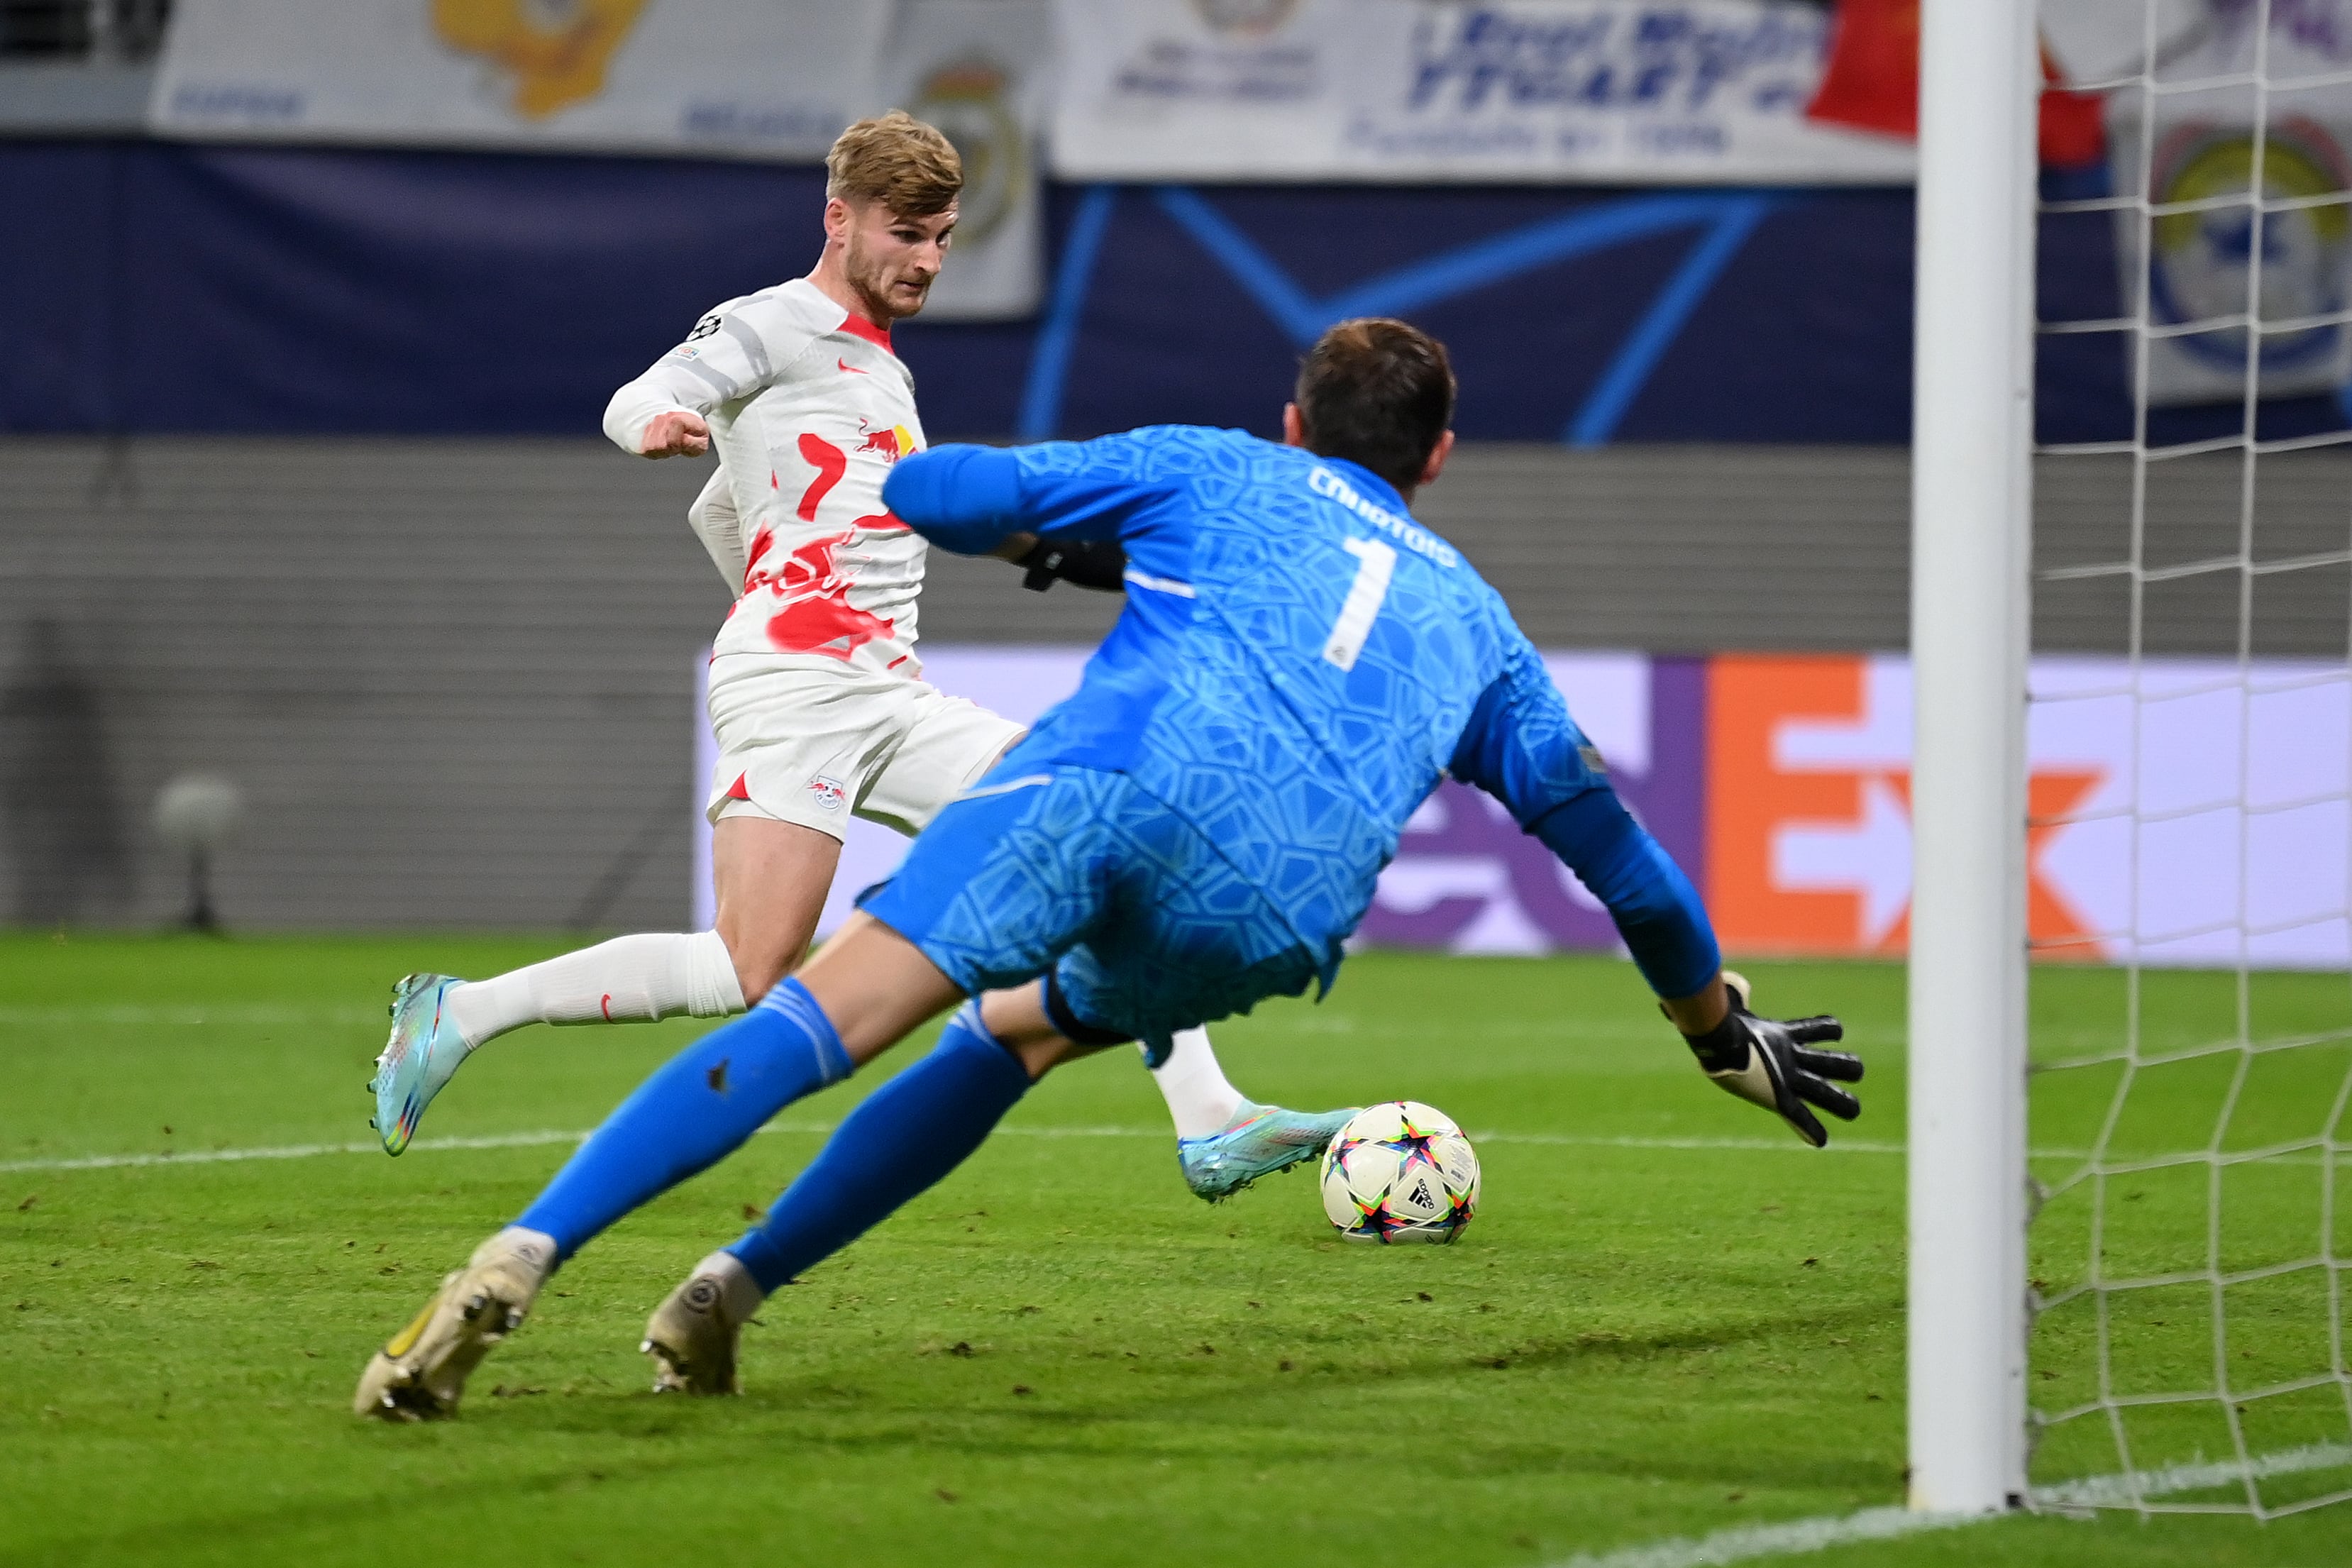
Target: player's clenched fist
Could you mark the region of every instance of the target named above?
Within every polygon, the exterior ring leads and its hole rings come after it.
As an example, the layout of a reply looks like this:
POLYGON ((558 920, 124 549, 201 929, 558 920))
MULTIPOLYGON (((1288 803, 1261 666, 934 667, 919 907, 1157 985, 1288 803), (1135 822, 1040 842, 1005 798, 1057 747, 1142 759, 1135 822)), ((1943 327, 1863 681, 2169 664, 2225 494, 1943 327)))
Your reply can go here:
POLYGON ((709 449, 709 429, 702 417, 687 410, 659 414, 647 423, 641 447, 642 456, 656 458, 680 456, 701 456, 709 449))

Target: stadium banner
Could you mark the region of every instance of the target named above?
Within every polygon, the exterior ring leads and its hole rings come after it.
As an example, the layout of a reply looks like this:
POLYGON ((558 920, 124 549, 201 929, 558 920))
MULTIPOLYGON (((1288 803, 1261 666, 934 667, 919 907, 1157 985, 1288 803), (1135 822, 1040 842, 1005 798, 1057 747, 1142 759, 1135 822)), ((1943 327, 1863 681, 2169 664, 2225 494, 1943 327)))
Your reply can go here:
POLYGON ((1034 314, 1043 293, 1044 220, 1040 156, 1052 79, 1052 14, 1049 0, 918 0, 900 6, 883 57, 880 104, 903 108, 945 132, 962 157, 966 180, 950 262, 932 289, 925 321, 1014 320, 1034 314))
POLYGON ((1914 178, 1916 154, 1909 142, 1810 121, 1831 37, 1831 12, 1803 0, 1056 0, 1061 63, 1052 141, 1055 173, 1071 180, 1890 184, 1914 178))
MULTIPOLYGON (((2243 673, 2231 658, 2147 658, 2137 671, 2116 657, 2038 657, 2030 668, 2028 932, 2042 958, 2167 966, 2229 966, 2242 954, 2258 968, 2341 967, 2352 960, 2347 928, 2348 742, 2352 742, 2352 673, 2341 663, 2259 660, 2243 673)), ((1899 955, 1907 947, 1912 711, 1908 660, 1895 656, 1720 657, 1710 661, 1707 683, 1707 899, 1727 951, 1899 955)))
POLYGON ((152 94, 150 121, 166 135, 212 140, 436 145, 541 152, 709 156, 793 163, 818 162, 842 127, 858 116, 900 106, 940 126, 965 157, 968 179, 955 254, 929 306, 933 320, 1005 320, 1034 314, 1043 288, 1042 197, 1037 167, 1052 74, 1050 0, 903 0, 898 5, 828 5, 820 0, 587 0, 555 7, 517 0, 355 0, 323 7, 300 0, 180 0, 152 94))
MULTIPOLYGON (((2233 659, 2149 658, 2138 671, 2115 657, 2046 657, 2034 660, 2029 741, 2029 925, 2039 957, 2056 961, 2213 967, 2337 968, 2352 963, 2347 899, 2352 880, 2352 671, 2337 662, 2257 660, 2243 676, 2233 659)), ((1908 945, 1911 706, 1908 660, 1899 656, 1721 656, 1698 659, 1584 651, 1544 655, 1580 723, 1606 757, 1616 790, 1703 891, 1728 953, 1898 957, 1908 945)), ((1600 903, 1486 795, 1448 780, 1411 819, 1356 940, 1364 944, 1497 955, 1620 949, 1600 903)), ((1076 647, 927 647, 925 679, 1026 723, 1076 689, 1089 650, 1076 647)), ((854 819, 820 930, 836 927, 860 890, 894 872, 907 841, 854 819)), ((710 924, 707 828, 698 828, 696 918, 710 924)), ((717 757, 698 721, 697 823, 717 757)))
MULTIPOLYGON (((2294 0, 2260 8, 2239 0, 2168 0, 2154 73, 2164 92, 2115 91, 2108 96, 2109 177, 2116 192, 2129 194, 2146 178, 2147 200, 2174 208, 2147 220, 2136 208, 2115 214, 2121 295, 2126 309, 2143 294, 2153 336, 2147 344, 2145 398, 2158 407, 2240 400, 2247 382, 2250 271, 2259 254, 2260 395, 2268 398, 2333 393, 2352 380, 2352 336, 2342 318, 2352 302, 2352 0, 2294 0), (2258 157, 2265 211, 2257 243, 2252 207, 2226 200, 2251 192, 2258 157), (2259 94, 2251 83, 2258 68, 2270 85, 2259 94)), ((2144 69, 2137 38, 2099 51, 2087 39, 2076 46, 2081 58, 2126 76, 2144 69)))
POLYGON ((803 0, 580 0, 560 7, 505 0, 178 0, 149 105, 152 127, 166 134, 215 138, 698 154, 803 160, 820 157, 842 126, 875 103, 889 7, 803 0))

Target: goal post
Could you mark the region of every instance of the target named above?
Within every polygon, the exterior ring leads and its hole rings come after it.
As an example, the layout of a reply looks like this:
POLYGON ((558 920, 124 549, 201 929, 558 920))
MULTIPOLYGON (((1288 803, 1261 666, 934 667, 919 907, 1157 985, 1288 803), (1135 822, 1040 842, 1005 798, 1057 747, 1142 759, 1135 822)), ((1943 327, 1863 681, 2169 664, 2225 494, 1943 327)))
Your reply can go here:
POLYGON ((1924 0, 1916 301, 1911 643, 1916 729, 1913 781, 1914 892, 1908 985, 1908 1501, 1915 1510, 1989 1513, 2023 1501, 2026 1468, 2026 706, 2030 590, 2036 113, 2040 87, 2034 0, 1924 0))

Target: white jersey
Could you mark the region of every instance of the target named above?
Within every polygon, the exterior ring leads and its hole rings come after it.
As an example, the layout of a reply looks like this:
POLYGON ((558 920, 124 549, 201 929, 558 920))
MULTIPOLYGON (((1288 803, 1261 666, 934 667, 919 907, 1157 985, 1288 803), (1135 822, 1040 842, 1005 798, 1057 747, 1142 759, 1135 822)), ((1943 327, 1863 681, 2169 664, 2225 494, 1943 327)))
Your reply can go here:
POLYGON ((690 520, 739 599, 715 640, 715 658, 754 653, 804 668, 919 676, 913 647, 927 543, 886 510, 881 490, 894 462, 923 447, 910 374, 892 352, 887 330, 848 313, 803 278, 726 302, 700 320, 685 342, 614 394, 604 416, 604 430, 623 450, 638 455, 647 425, 660 414, 688 410, 708 419, 720 467, 691 510, 690 520))

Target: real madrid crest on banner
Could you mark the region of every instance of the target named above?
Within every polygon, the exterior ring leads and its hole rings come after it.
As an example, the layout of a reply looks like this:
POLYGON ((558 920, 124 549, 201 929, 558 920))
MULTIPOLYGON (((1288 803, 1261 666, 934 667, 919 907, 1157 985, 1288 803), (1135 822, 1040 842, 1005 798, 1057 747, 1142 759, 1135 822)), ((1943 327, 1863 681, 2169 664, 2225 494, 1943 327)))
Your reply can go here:
POLYGON ((966 254, 992 237, 1031 192, 1033 161, 1027 131, 1008 99, 1008 89, 1017 85, 1007 68, 983 54, 941 66, 920 83, 908 111, 942 130, 962 158, 965 180, 955 236, 956 247, 966 254))
POLYGON ((2270 80, 2267 123, 2257 128, 2255 94, 2244 83, 2261 44, 2254 7, 2210 0, 2200 26, 2158 61, 2158 79, 2176 89, 2163 95, 2152 138, 2137 100, 2117 93, 2111 106, 2115 188, 2127 195, 2146 173, 2148 215, 2128 208, 2117 213, 2123 307, 2128 314, 2143 297, 2149 328, 2146 389, 2151 405, 2237 401, 2253 367, 2263 398, 2333 392, 2352 378, 2352 334, 2337 318, 2352 301, 2352 90, 2339 79, 2352 64, 2352 2, 2315 0, 2272 9, 2271 38, 2261 54, 2270 80))
POLYGON ((890 103, 938 126, 955 145, 963 161, 965 181, 952 248, 925 310, 926 319, 1006 319, 1034 314, 1043 289, 1036 142, 1051 82, 1052 15, 1048 0, 922 0, 903 9, 889 43, 885 71, 890 103))

